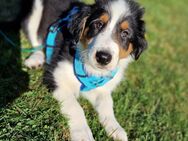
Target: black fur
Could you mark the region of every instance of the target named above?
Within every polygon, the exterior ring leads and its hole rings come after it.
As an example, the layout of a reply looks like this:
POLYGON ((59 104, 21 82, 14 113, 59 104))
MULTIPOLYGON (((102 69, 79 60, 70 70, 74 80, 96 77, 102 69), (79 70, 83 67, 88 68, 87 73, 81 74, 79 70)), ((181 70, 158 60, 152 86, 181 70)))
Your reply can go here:
POLYGON ((43 15, 41 21, 41 22, 38 33, 39 35, 43 40, 45 43, 45 38, 48 30, 47 30, 49 26, 50 25, 55 22, 59 18, 61 14, 68 10, 71 5, 71 3, 75 2, 77 0, 44 0, 44 8, 43 15))
POLYGON ((130 9, 132 14, 130 18, 131 18, 132 22, 132 27, 134 31, 133 34, 133 39, 132 37, 131 41, 133 45, 134 50, 133 50, 132 54, 134 57, 136 61, 140 56, 143 51, 147 48, 147 42, 145 38, 145 31, 146 33, 145 27, 145 23, 143 19, 144 11, 145 13, 144 8, 141 8, 139 4, 136 2, 132 0, 128 0, 128 5, 129 3, 130 9))
POLYGON ((90 28, 89 29, 89 31, 88 31, 86 36, 89 38, 92 38, 96 36, 105 29, 106 25, 107 24, 103 24, 101 28, 97 28, 95 24, 97 24, 95 23, 100 21, 96 20, 97 18, 101 16, 101 14, 106 13, 108 13, 108 11, 101 6, 100 6, 96 4, 95 6, 94 4, 91 15, 88 19, 86 23, 86 27, 90 28))
POLYGON ((73 16, 71 21, 70 22, 69 24, 68 22, 68 29, 72 35, 76 43, 77 42, 78 42, 81 36, 81 34, 83 31, 88 17, 90 16, 91 12, 91 7, 87 5, 79 3, 80 4, 74 4, 74 6, 79 7, 79 9, 78 13, 73 16))

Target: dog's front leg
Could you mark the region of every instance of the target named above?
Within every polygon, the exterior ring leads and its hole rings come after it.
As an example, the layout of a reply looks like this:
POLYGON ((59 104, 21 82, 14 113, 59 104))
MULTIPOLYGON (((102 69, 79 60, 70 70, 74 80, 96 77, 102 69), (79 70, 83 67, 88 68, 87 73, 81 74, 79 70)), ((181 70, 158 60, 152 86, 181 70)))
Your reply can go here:
POLYGON ((99 91, 94 91, 91 93, 86 94, 85 97, 91 102, 95 109, 98 113, 100 122, 104 126, 107 133, 107 134, 115 140, 126 141, 128 140, 127 135, 123 128, 120 126, 115 117, 113 109, 113 103, 112 99, 111 94, 108 90, 104 89, 100 89, 99 91))
POLYGON ((60 88, 55 91, 54 90, 54 95, 55 99, 57 99, 60 103, 61 110, 62 114, 64 114, 68 119, 68 121, 70 129, 71 140, 74 141, 94 141, 94 139, 92 135, 91 131, 88 125, 85 117, 84 112, 77 100, 74 94, 74 89, 64 90, 66 89, 60 89, 60 88))

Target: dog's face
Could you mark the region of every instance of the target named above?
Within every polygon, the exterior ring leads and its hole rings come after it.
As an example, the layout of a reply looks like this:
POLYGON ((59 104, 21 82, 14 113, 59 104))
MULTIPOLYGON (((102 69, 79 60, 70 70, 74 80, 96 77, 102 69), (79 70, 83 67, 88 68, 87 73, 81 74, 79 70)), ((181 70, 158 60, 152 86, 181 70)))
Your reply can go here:
POLYGON ((144 11, 138 4, 131 0, 98 0, 95 5, 91 6, 90 11, 84 11, 90 13, 89 15, 83 18, 84 20, 81 27, 80 32, 80 43, 82 50, 81 55, 86 68, 91 72, 108 72, 115 69, 118 65, 120 61, 125 59, 131 56, 137 60, 142 52, 146 48, 147 44, 144 37, 145 31, 144 22, 142 18, 144 11))

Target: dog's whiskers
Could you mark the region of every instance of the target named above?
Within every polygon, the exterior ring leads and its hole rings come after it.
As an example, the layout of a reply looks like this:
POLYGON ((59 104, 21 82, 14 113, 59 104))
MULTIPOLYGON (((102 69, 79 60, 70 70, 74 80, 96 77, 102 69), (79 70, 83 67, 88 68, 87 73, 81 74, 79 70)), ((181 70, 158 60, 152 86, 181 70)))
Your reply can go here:
POLYGON ((81 50, 80 58, 83 63, 87 62, 88 58, 88 51, 90 50, 86 49, 82 51, 81 50))

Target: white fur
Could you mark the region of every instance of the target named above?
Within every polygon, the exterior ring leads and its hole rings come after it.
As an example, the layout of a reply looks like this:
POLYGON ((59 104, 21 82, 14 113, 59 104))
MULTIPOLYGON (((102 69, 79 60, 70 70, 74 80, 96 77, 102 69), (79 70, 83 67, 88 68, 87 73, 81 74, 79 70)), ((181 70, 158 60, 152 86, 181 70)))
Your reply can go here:
POLYGON ((28 35, 32 45, 34 47, 41 45, 41 41, 39 39, 38 34, 37 34, 41 19, 42 15, 43 8, 42 1, 40 0, 35 0, 34 3, 32 10, 32 12, 28 19, 28 26, 27 24, 28 35))
POLYGON ((98 113, 100 122, 104 127, 108 135, 114 139, 114 140, 127 141, 128 141, 127 135, 123 128, 120 126, 115 117, 113 109, 113 103, 111 95, 112 91, 116 88, 117 84, 121 81, 123 77, 124 71, 127 67, 130 62, 132 61, 132 57, 130 56, 120 61, 119 66, 119 70, 115 77, 105 85, 97 88, 88 92, 86 92, 82 93, 82 96, 89 100, 91 104, 92 104, 94 108, 98 113))
POLYGON ((77 79, 74 75, 72 64, 71 64, 67 62, 60 62, 58 65, 58 66, 54 72, 54 76, 56 83, 58 87, 54 92, 53 94, 54 98, 58 100, 60 103, 61 107, 61 111, 69 120, 70 132, 72 141, 92 141, 94 140, 90 129, 85 118, 84 112, 80 105, 79 104, 76 99, 78 97, 79 93, 80 84, 77 79))
POLYGON ((126 0, 117 0, 119 1, 115 1, 111 3, 110 8, 110 9, 112 16, 111 22, 109 26, 109 30, 111 33, 114 28, 119 18, 121 18, 123 16, 128 16, 130 13, 128 4, 124 1, 126 0))
MULTIPOLYGON (((38 34, 38 30, 40 23, 42 15, 43 9, 42 0, 35 0, 34 3, 32 10, 32 12, 28 19, 28 23, 26 29, 27 27, 28 37, 33 47, 37 47, 41 45, 42 43, 43 42, 39 39, 38 34)), ((25 60, 25 65, 30 68, 36 67, 35 68, 42 66, 44 62, 44 53, 42 51, 38 51, 34 53, 29 57, 29 58, 25 60)))
POLYGON ((113 102, 111 96, 110 90, 105 86, 106 87, 101 88, 97 90, 97 89, 92 92, 91 92, 84 94, 84 97, 88 99, 92 104, 97 112, 98 112, 100 123, 104 126, 107 133, 110 136, 117 140, 117 139, 123 141, 127 141, 127 137, 126 133, 122 127, 120 126, 115 117, 113 110, 113 102))
POLYGON ((36 68, 41 67, 44 63, 44 57, 45 59, 43 51, 36 51, 35 53, 31 54, 31 56, 27 59, 25 60, 24 64, 29 68, 36 68))
POLYGON ((112 4, 108 7, 111 12, 111 19, 106 28, 105 31, 104 31, 97 36, 90 42, 87 57, 85 57, 84 56, 86 65, 85 66, 87 72, 94 74, 100 75, 104 75, 108 74, 109 71, 114 70, 117 66, 119 62, 119 45, 112 39, 112 35, 115 30, 116 26, 116 25, 119 21, 119 20, 122 16, 126 16, 130 14, 128 5, 126 4, 124 0, 119 0, 111 3, 112 4), (112 61, 107 65, 102 67, 97 63, 96 58, 95 56, 97 51, 108 51, 112 56, 112 61))
MULTIPOLYGON (((71 136, 71 140, 74 141, 92 141, 94 140, 90 129, 85 118, 84 112, 79 104, 76 99, 79 95, 80 82, 77 79, 74 75, 72 64, 68 62, 64 61, 59 63, 57 68, 55 70, 53 75, 55 79, 58 88, 55 90, 53 94, 54 98, 58 100, 60 104, 61 108, 61 112, 69 119, 69 123, 71 136)), ((131 60, 131 57, 128 57, 128 58, 121 61, 120 64, 120 69, 114 78, 104 86, 90 91, 81 93, 81 95, 89 100, 92 104, 98 113, 101 124, 105 127, 105 129, 109 136, 122 141, 127 141, 127 137, 126 133, 116 120, 114 115, 113 108, 113 104, 111 96, 111 93, 113 90, 121 80, 123 77, 123 73, 125 68, 131 60)))
POLYGON ((94 49, 90 51, 88 50, 84 52, 89 55, 87 59, 93 58, 94 53, 102 47, 102 49, 108 49, 113 55, 113 60, 110 64, 105 70, 97 68, 89 61, 94 61, 93 59, 86 61, 85 67, 89 73, 97 75, 103 75, 108 74, 109 70, 113 69, 117 66, 119 68, 118 72, 115 77, 103 86, 87 92, 83 92, 80 94, 80 87, 81 85, 74 74, 72 63, 65 61, 59 62, 53 74, 54 79, 57 86, 56 90, 53 93, 54 98, 58 100, 60 104, 61 108, 61 112, 69 119, 70 133, 72 141, 94 141, 91 131, 87 123, 83 110, 79 104, 76 99, 80 95, 89 100, 95 109, 98 113, 100 122, 104 127, 106 131, 109 136, 113 137, 114 140, 127 141, 127 135, 123 128, 120 126, 115 117, 113 109, 113 103, 112 99, 111 94, 123 77, 124 71, 133 58, 129 55, 127 58, 119 60, 119 52, 118 45, 111 39, 111 35, 114 28, 119 17, 124 13, 129 11, 128 8, 123 0, 119 0, 114 2, 111 6, 112 16, 112 22, 109 24, 106 32, 102 33, 94 40, 92 42, 94 49))

